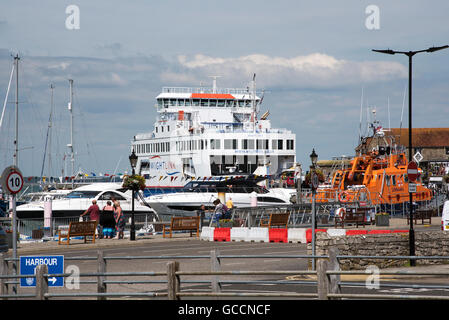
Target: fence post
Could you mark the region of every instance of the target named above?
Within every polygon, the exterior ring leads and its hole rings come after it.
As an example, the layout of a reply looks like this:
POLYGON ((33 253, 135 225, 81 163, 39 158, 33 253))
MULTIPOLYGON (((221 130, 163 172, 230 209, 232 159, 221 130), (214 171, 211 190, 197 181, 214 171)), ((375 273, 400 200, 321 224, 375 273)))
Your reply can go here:
MULTIPOLYGON (((221 267, 220 260, 218 257, 219 253, 219 250, 215 249, 211 250, 210 259, 211 257, 210 263, 211 261, 211 270, 212 272, 216 272, 221 271, 221 267)), ((213 293, 216 293, 221 292, 221 288, 219 276, 212 276, 211 283, 211 289, 213 293)))
MULTIPOLYGON (((105 283, 106 277, 106 276, 100 274, 102 274, 106 273, 106 261, 104 257, 104 253, 102 250, 98 250, 97 253, 97 264, 98 262, 97 268, 97 272, 101 275, 98 275, 97 280, 97 293, 106 293, 107 291, 107 284, 105 283)), ((98 296, 97 300, 106 300, 106 297, 102 296, 98 296)))
MULTIPOLYGON (((341 270, 339 262, 337 256, 339 252, 338 248, 334 247, 330 247, 328 251, 329 259, 329 265, 328 270, 333 271, 339 271, 341 270)), ((340 273, 336 275, 329 275, 329 293, 336 294, 340 294, 341 292, 341 287, 339 283, 341 278, 341 277, 340 273)))
POLYGON ((48 277, 43 277, 45 276, 43 275, 48 273, 48 269, 47 265, 38 265, 36 268, 36 299, 38 300, 42 300, 47 299, 44 294, 48 293, 48 277))
POLYGON ((318 259, 317 268, 317 287, 318 299, 321 300, 327 300, 328 298, 327 293, 328 295, 328 290, 329 286, 328 277, 326 273, 328 269, 328 261, 325 259, 318 259))
POLYGON ((167 263, 167 277, 168 289, 167 287, 168 295, 168 299, 171 300, 179 300, 179 298, 177 295, 178 291, 179 293, 180 285, 179 276, 176 275, 176 273, 179 269, 179 262, 175 261, 171 261, 167 263))

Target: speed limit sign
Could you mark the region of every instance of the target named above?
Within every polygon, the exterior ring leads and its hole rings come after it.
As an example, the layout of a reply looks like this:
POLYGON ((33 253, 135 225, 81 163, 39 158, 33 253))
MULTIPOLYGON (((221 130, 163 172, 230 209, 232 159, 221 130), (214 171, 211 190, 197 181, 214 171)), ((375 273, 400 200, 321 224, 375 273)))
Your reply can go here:
POLYGON ((5 191, 10 194, 16 194, 22 190, 24 183, 23 177, 21 172, 18 168, 14 166, 10 166, 3 171, 1 179, 1 183, 4 190, 5 191))
POLYGON ((8 191, 12 194, 14 194, 19 193, 23 186, 23 178, 20 172, 14 171, 7 176, 6 180, 6 184, 8 191))

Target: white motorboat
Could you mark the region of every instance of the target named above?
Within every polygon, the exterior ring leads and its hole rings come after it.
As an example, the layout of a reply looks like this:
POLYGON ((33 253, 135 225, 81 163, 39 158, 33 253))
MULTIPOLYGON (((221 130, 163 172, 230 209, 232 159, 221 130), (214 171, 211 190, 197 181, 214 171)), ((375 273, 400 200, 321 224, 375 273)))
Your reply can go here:
POLYGON ((214 208, 213 202, 220 197, 219 193, 227 200, 231 199, 234 207, 240 208, 244 207, 259 206, 270 206, 291 204, 291 197, 297 192, 293 189, 277 188, 267 189, 256 184, 257 180, 249 177, 240 176, 223 181, 212 181, 192 182, 186 185, 182 192, 153 195, 145 198, 145 201, 157 212, 160 217, 173 216, 187 216, 196 215, 196 211, 203 205, 210 210, 214 208))
MULTIPOLYGON (((52 215, 54 218, 79 216, 92 204, 92 200, 96 200, 100 210, 106 205, 107 201, 113 198, 119 200, 122 210, 125 215, 129 215, 132 210, 132 196, 131 191, 122 188, 121 184, 111 183, 96 183, 84 186, 75 189, 60 199, 55 199, 51 201, 52 215)), ((45 202, 40 200, 21 205, 17 207, 17 218, 22 219, 43 218, 45 202)), ((134 201, 134 210, 135 214, 151 214, 156 215, 155 211, 137 198, 134 201)))

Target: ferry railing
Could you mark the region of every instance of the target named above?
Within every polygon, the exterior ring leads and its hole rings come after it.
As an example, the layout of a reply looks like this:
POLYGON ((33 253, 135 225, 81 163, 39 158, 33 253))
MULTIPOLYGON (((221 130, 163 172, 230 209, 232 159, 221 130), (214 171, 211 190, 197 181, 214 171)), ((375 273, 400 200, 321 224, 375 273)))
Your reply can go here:
POLYGON ((36 282, 35 289, 12 291, 22 278, 29 278, 31 275, 9 274, 9 263, 19 260, 0 255, 0 299, 37 299, 42 300, 68 298, 76 299, 87 298, 102 300, 109 298, 165 298, 171 300, 179 300, 186 297, 242 298, 248 297, 295 298, 310 298, 323 300, 330 299, 427 299, 449 300, 449 295, 415 295, 410 293, 390 294, 383 293, 385 289, 430 289, 445 290, 449 289, 448 279, 449 271, 421 270, 412 269, 406 270, 395 270, 366 268, 365 270, 341 270, 340 260, 357 259, 380 260, 385 259, 392 260, 438 260, 442 262, 449 260, 449 256, 349 256, 339 255, 338 249, 330 248, 328 255, 313 256, 309 255, 223 255, 216 249, 211 251, 209 255, 191 256, 105 256, 102 250, 97 251, 97 256, 65 257, 66 261, 93 261, 91 268, 96 267, 97 272, 67 272, 59 274, 49 273, 46 265, 38 265, 35 272, 36 282), (317 270, 222 270, 222 262, 226 259, 261 259, 317 259, 317 270), (138 260, 167 260, 166 270, 152 271, 135 271, 115 272, 108 270, 113 262, 132 261, 138 260), (180 268, 180 260, 199 259, 209 260, 209 270, 189 270, 184 267, 180 268), (431 277, 433 280, 441 278, 438 284, 428 283, 406 282, 400 278, 405 277, 423 276, 431 277), (63 276, 65 285, 63 288, 49 288, 49 279, 63 276), (258 288, 254 291, 243 291, 232 285, 252 285, 258 288), (343 281, 341 276, 363 276, 367 279, 343 281), (351 287, 352 292, 359 288, 357 293, 343 293, 345 287, 351 287), (302 292, 306 286, 315 287, 311 292, 302 292), (280 286, 267 291, 267 284, 280 286), (125 283, 129 291, 122 291, 125 283), (130 289, 129 285, 136 285, 140 287, 130 289), (383 281, 383 276, 388 276, 387 281, 383 281), (372 286, 373 279, 377 283, 372 286), (242 278, 237 281, 234 277, 242 278), (395 282, 391 282, 393 275, 395 282))

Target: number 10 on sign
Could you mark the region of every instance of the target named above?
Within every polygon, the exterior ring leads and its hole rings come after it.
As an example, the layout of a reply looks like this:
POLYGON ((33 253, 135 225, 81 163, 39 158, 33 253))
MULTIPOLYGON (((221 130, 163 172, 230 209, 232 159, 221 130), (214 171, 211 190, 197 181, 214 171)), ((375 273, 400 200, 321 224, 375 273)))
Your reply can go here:
POLYGON ((23 178, 21 174, 17 172, 11 172, 8 176, 6 181, 8 190, 13 194, 19 193, 23 186, 23 178))

